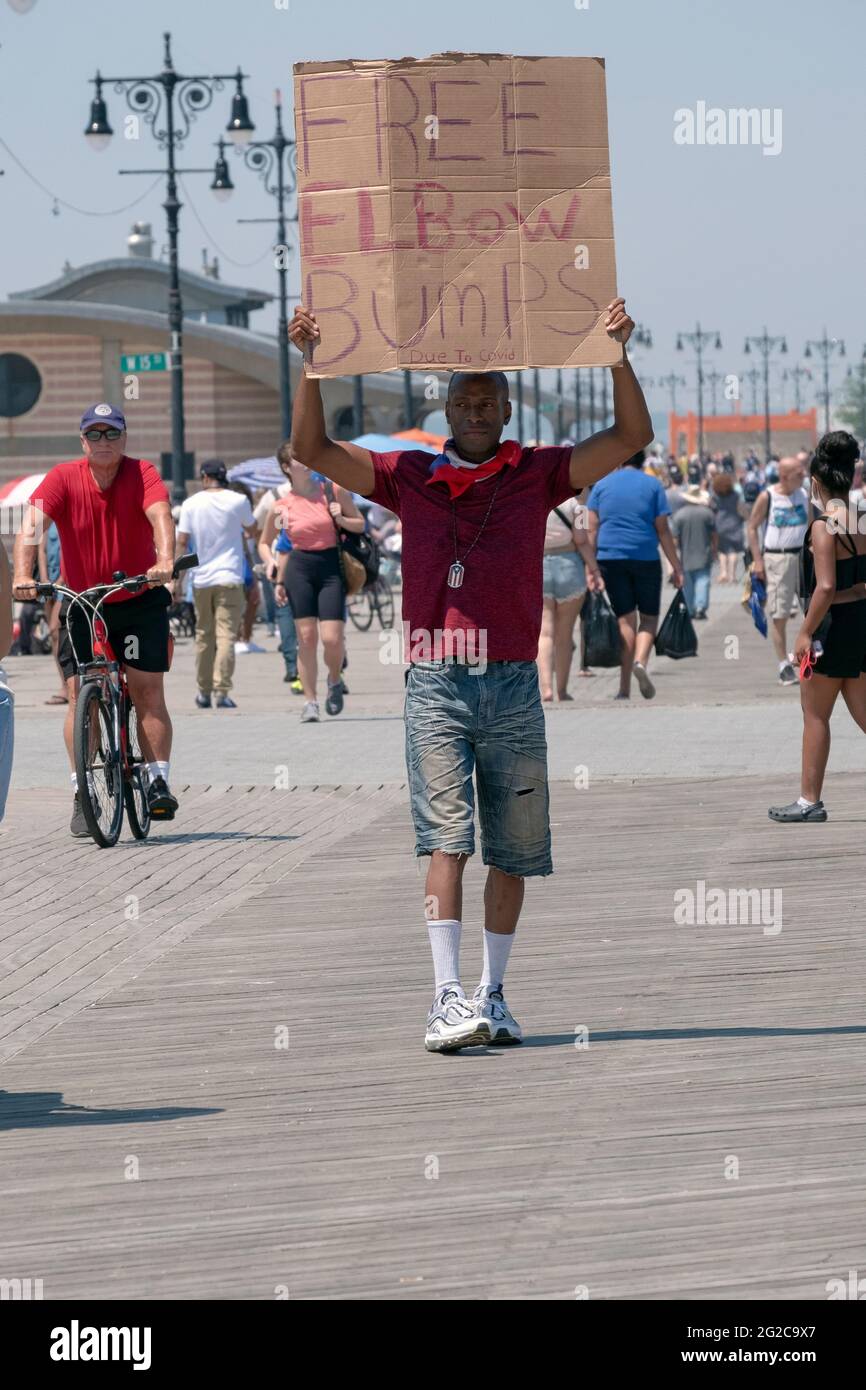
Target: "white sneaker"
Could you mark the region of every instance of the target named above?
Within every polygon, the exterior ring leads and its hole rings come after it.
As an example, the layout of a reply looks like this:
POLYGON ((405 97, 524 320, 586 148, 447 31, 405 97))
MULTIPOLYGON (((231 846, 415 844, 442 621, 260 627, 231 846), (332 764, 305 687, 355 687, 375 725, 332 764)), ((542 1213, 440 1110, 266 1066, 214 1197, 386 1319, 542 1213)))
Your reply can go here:
POLYGON ((437 995, 428 1015, 424 1047, 429 1051, 449 1051, 472 1045, 482 1045, 490 1041, 490 1030, 486 1021, 480 1022, 474 1006, 468 1001, 461 987, 449 985, 437 995))
POLYGON ((491 985, 479 985, 475 991, 471 1003, 476 1017, 489 1031, 489 1041, 497 1045, 508 1044, 520 1044, 523 1040, 522 1030, 506 1005, 501 986, 491 985))
POLYGON ((234 648, 235 654, 247 654, 251 648, 248 643, 240 641, 236 641, 234 644, 234 648))
POLYGON ((308 701, 304 704, 300 719, 301 723, 312 722, 319 722, 320 716, 318 701, 308 701))
POLYGON ((250 642, 245 644, 246 650, 249 653, 264 653, 267 649, 251 640, 250 642))
POLYGON ((642 663, 635 662, 633 666, 633 673, 638 684, 642 696, 647 699, 653 698, 656 693, 656 689, 645 667, 642 663))

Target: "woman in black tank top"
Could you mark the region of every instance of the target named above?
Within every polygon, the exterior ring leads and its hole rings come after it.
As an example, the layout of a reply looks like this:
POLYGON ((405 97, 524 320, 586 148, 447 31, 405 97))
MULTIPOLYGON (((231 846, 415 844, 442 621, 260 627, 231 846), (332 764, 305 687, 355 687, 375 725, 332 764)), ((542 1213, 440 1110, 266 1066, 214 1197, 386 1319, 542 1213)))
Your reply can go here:
POLYGON ((820 513, 806 533, 803 555, 807 610, 794 646, 794 663, 799 666, 818 643, 824 649, 814 662, 811 678, 801 678, 800 689, 804 723, 800 798, 789 805, 769 808, 770 819, 787 823, 828 820, 821 796, 830 747, 830 719, 840 691, 855 722, 866 733, 866 514, 848 502, 859 449, 856 439, 843 430, 829 433, 820 440, 811 465, 812 501, 820 513))

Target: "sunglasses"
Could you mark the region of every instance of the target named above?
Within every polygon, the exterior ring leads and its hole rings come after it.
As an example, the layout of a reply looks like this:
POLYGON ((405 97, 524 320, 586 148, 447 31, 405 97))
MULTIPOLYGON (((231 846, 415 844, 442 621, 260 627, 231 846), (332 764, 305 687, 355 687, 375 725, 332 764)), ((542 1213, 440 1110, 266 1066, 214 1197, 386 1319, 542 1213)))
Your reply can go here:
POLYGON ((109 428, 102 430, 94 428, 83 431, 83 437, 90 442, 95 443, 102 439, 113 442, 121 438, 123 431, 116 428, 109 428))

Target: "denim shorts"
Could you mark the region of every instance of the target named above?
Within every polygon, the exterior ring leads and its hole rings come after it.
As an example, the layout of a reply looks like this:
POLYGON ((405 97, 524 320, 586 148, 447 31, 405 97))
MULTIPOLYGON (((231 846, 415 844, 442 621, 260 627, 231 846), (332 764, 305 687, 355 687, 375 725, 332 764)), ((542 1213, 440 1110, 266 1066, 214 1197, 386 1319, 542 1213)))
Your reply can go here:
POLYGON ((586 590, 585 566, 582 558, 577 551, 558 554, 545 554, 543 558, 543 597, 558 602, 562 602, 579 597, 586 590))
POLYGON ((535 661, 490 662, 482 669, 448 661, 423 661, 412 664, 407 673, 405 709, 406 751, 412 817, 416 836, 416 856, 430 855, 434 850, 471 855, 475 852, 473 770, 476 781, 483 863, 517 877, 548 875, 552 872, 545 724, 535 661))

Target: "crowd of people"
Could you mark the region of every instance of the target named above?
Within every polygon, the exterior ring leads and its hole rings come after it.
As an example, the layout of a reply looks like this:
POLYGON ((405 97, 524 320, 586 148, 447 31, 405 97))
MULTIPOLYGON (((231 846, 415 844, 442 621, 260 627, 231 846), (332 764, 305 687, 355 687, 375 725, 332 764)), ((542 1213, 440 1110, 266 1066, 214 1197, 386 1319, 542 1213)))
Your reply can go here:
MULTIPOLYGON (((503 980, 523 900, 525 878, 552 872, 544 702, 568 700, 577 619, 589 593, 610 604, 620 636, 618 700, 630 699, 633 679, 645 700, 656 694, 649 668, 667 576, 697 623, 709 617, 713 568, 720 584, 738 583, 740 562, 771 625, 781 684, 800 682, 804 725, 801 795, 768 813, 782 823, 826 821, 822 790, 830 743, 829 719, 840 692, 856 723, 866 732, 866 526, 859 525, 863 494, 858 442, 842 430, 824 436, 813 454, 737 465, 730 456, 679 461, 646 451, 653 431, 640 386, 627 360, 613 375, 615 425, 577 444, 534 448, 501 438, 511 415, 507 378, 500 372, 453 372, 445 409, 452 435, 437 456, 410 447, 387 455, 327 437, 318 378, 303 376, 295 405, 292 437, 277 452, 284 482, 258 498, 230 480, 222 460, 202 463, 198 488, 173 515, 165 486, 152 464, 128 455, 124 414, 108 402, 91 407, 81 419, 82 458, 55 466, 36 488, 15 545, 13 576, 0 548, 0 657, 10 650, 13 599, 31 604, 54 571, 74 593, 109 582, 116 571, 147 575, 141 592, 112 589, 102 610, 108 637, 125 669, 147 775, 150 814, 170 821, 179 808, 168 783, 172 730, 163 683, 171 658, 170 613, 185 603, 194 613, 197 708, 231 709, 235 656, 257 650, 252 628, 260 610, 271 634, 279 630, 285 683, 302 695, 301 722, 319 721, 319 651, 325 671, 325 710, 332 716, 344 709, 349 538, 371 528, 383 545, 402 545, 403 619, 413 633, 404 708, 408 775, 417 855, 430 857, 424 903, 436 984, 424 1040, 429 1051, 522 1040, 521 1029, 504 1001, 503 980), (476 785, 486 879, 483 976, 471 999, 463 992, 459 971, 463 869, 474 849, 476 785), (454 653, 454 635, 483 637, 483 667, 454 653), (175 564, 191 551, 198 557, 187 590, 175 577, 175 564), (802 610, 800 629, 788 652, 787 623, 802 610), (55 527, 60 551, 45 541, 55 527)), ((74 797, 71 833, 86 835, 72 751, 79 664, 92 658, 92 631, 68 595, 55 612, 56 656, 67 713, 65 733, 74 797)), ((0 667, 0 816, 11 767, 13 697, 0 667)), ((320 337, 315 318, 299 307, 289 332, 299 352, 320 337)), ((635 327, 620 299, 607 308, 606 330, 624 344, 635 327)), ((581 650, 579 676, 591 676, 586 651, 581 650)))
MULTIPOLYGON (((665 457, 658 447, 637 451, 618 468, 549 512, 543 540, 541 624, 536 658, 542 703, 572 701, 571 674, 578 653, 578 678, 591 677, 580 619, 589 593, 605 591, 618 624, 621 646, 617 700, 630 699, 633 679, 644 699, 657 693, 648 669, 659 622, 665 581, 682 590, 693 621, 708 619, 712 584, 734 584, 750 574, 765 584, 767 618, 782 685, 800 680, 788 641, 788 625, 803 606, 802 560, 804 540, 816 510, 805 484, 810 453, 760 463, 753 453, 736 465, 732 455, 665 457)), ((325 673, 325 710, 339 715, 346 694, 346 596, 339 549, 340 533, 369 531, 381 546, 400 552, 402 522, 389 508, 336 486, 292 456, 291 440, 283 442, 276 455, 285 482, 253 494, 244 483, 231 480, 223 460, 206 460, 199 469, 199 488, 174 510, 176 557, 193 550, 199 557, 198 567, 168 587, 174 607, 187 607, 196 650, 197 708, 237 709, 232 693, 236 657, 266 650, 254 637, 254 625, 261 621, 269 638, 277 637, 284 681, 301 701, 301 723, 319 721, 320 654, 325 673)), ((70 657, 61 602, 48 598, 44 606, 60 686, 45 703, 72 705, 70 657)), ((58 528, 47 519, 32 558, 32 575, 47 583, 59 578, 62 565, 58 528)), ((23 603, 14 650, 26 651, 35 603, 23 603)), ((863 501, 862 462, 855 462, 849 501, 858 507, 863 501)), ((104 451, 102 440, 83 447, 104 451)))
MULTIPOLYGON (((630 698, 633 677, 645 699, 656 694, 647 666, 658 628, 665 580, 682 591, 692 621, 708 620, 712 586, 738 584, 752 575, 766 587, 764 606, 776 658, 778 683, 795 686, 799 679, 788 643, 788 623, 802 610, 804 597, 802 558, 807 529, 816 512, 806 484, 812 456, 806 449, 789 458, 771 457, 764 465, 751 453, 738 465, 731 454, 682 458, 641 450, 593 487, 549 514, 544 545, 544 608, 538 659, 543 701, 570 700, 568 681, 578 642, 576 625, 589 592, 605 590, 620 627, 621 653, 618 700, 630 698)), ((863 502, 863 464, 857 461, 854 468, 849 503, 858 508, 863 502)), ((592 675, 581 654, 580 677, 592 675)))

